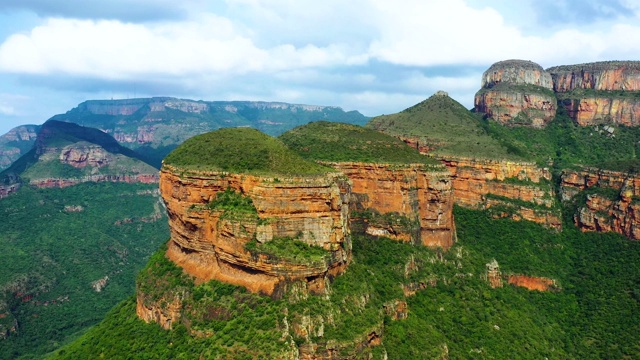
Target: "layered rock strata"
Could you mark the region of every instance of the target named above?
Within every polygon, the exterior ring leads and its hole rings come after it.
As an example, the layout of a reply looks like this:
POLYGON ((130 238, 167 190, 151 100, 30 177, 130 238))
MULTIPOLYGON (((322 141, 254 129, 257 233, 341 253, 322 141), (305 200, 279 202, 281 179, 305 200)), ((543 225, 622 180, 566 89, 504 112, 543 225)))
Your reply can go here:
POLYGON ((281 296, 287 285, 296 281, 304 281, 309 292, 322 293, 327 279, 344 271, 350 259, 351 247, 348 223, 350 186, 342 174, 336 173, 314 176, 282 178, 273 178, 241 174, 210 172, 185 173, 181 170, 165 165, 160 176, 160 189, 168 211, 171 234, 167 256, 200 282, 214 279, 245 287, 251 291, 277 297, 281 296), (262 243, 285 237, 298 239, 310 245, 323 248, 327 252, 324 258, 305 261, 276 257, 249 251, 246 245, 254 239, 262 243), (232 189, 252 199, 259 219, 225 218, 221 212, 208 209, 206 205, 215 198, 216 194, 227 189, 232 189))
POLYGON ((618 124, 628 126, 640 126, 640 65, 639 61, 609 61, 583 64, 558 66, 547 69, 553 79, 553 87, 559 98, 559 102, 567 111, 569 116, 580 125, 587 126, 602 124, 618 124))
POLYGON ((382 236, 432 247, 440 247, 447 249, 453 245, 455 238, 455 227, 452 213, 453 205, 453 191, 450 175, 444 167, 419 164, 384 164, 349 162, 322 163, 334 168, 345 174, 352 183, 351 201, 350 209, 357 212, 372 210, 382 215, 387 214, 398 215, 395 221, 384 222, 368 220, 365 224, 365 233, 376 236, 382 236), (399 219, 406 219, 407 225, 399 219))
POLYGON ((557 207, 553 188, 551 184, 551 174, 548 169, 539 167, 534 163, 515 162, 496 160, 481 160, 451 157, 442 160, 451 173, 455 201, 458 205, 469 208, 495 209, 508 208, 509 212, 498 211, 497 215, 510 217, 516 220, 529 220, 554 229, 561 229, 560 213, 557 207))
POLYGON ((506 60, 494 64, 483 73, 481 88, 476 94, 474 100, 474 107, 477 112, 484 113, 486 117, 505 125, 522 125, 542 128, 555 117, 557 101, 552 91, 552 80, 550 74, 537 64, 530 61, 518 60, 506 60))
POLYGON ((562 199, 566 201, 571 200, 583 191, 587 191, 584 202, 580 205, 574 217, 575 224, 583 231, 614 232, 622 234, 634 240, 640 239, 640 175, 629 173, 591 168, 587 168, 580 170, 565 170, 561 179, 562 199))

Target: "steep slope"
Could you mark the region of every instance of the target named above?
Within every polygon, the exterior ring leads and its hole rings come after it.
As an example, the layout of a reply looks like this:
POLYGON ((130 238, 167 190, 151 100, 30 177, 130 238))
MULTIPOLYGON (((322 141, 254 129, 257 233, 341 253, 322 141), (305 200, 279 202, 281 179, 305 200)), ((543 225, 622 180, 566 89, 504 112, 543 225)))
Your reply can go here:
POLYGON ((9 192, 7 188, 23 183, 38 187, 63 187, 72 185, 82 182, 95 181, 136 182, 150 183, 158 181, 157 170, 140 160, 135 152, 120 145, 110 136, 96 129, 79 126, 75 124, 50 120, 41 126, 38 136, 32 149, 13 163, 10 167, 0 173, 4 190, 0 194, 9 192))
POLYGON ((640 61, 607 61, 574 65, 566 65, 554 67, 547 69, 553 78, 554 89, 557 93, 560 104, 565 108, 572 119, 582 126, 590 126, 603 124, 608 125, 615 124, 629 126, 640 126, 640 61))
POLYGON ((433 159, 421 155, 417 149, 408 146, 400 140, 374 130, 348 124, 324 122, 314 122, 291 130, 281 135, 280 139, 291 148, 304 157, 334 168, 345 174, 352 182, 351 200, 349 206, 353 215, 352 221, 361 221, 366 233, 377 236, 384 236, 403 241, 435 247, 449 248, 455 240, 455 230, 452 213, 453 204, 451 180, 446 168, 433 159))
POLYGON ((312 121, 323 120, 340 121, 363 125, 369 119, 356 111, 345 112, 339 107, 292 104, 277 102, 239 101, 197 101, 163 97, 121 100, 95 100, 83 102, 65 114, 56 115, 52 119, 98 128, 111 135, 121 144, 143 154, 148 161, 159 168, 161 160, 174 148, 188 138, 220 128, 246 126, 255 128, 270 135, 277 135, 296 126, 312 121))
POLYGON ((423 152, 428 152, 438 156, 457 156, 496 159, 494 158, 519 159, 517 155, 510 153, 508 149, 495 139, 488 135, 482 126, 480 119, 470 112, 462 105, 450 97, 444 92, 438 92, 426 100, 395 114, 379 116, 372 119, 366 126, 399 138, 423 152))
POLYGON ((21 156, 27 152, 32 148, 38 133, 40 126, 34 125, 23 125, 12 129, 8 132, 0 137, 0 171, 1 171, 7 168, 21 156))
POLYGON ((531 61, 517 60, 508 60, 495 63, 483 73, 481 89, 476 94, 474 100, 475 111, 503 125, 518 125, 539 128, 545 127, 555 116, 557 100, 552 90, 553 86, 551 76, 539 65, 531 61))
MULTIPOLYGON (((437 93, 426 100, 397 114, 375 117, 367 126, 397 137, 418 148, 424 153, 442 161, 451 173, 455 204, 472 208, 492 208, 496 216, 535 221, 557 229, 561 227, 559 207, 556 202, 549 169, 534 162, 537 158, 528 153, 528 146, 521 146, 506 136, 494 136, 496 126, 505 131, 503 126, 496 125, 492 128, 486 121, 480 120, 469 111, 443 93, 437 93)), ((536 131, 527 127, 525 131, 536 131)))

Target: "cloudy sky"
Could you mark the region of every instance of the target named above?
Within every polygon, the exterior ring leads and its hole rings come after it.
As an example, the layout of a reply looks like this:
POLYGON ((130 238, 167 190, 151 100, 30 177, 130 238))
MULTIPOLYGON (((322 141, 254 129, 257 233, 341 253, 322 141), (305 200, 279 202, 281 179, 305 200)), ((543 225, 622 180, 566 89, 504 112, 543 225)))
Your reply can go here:
POLYGON ((426 98, 440 89, 470 108, 483 71, 496 61, 515 58, 535 61, 544 67, 605 60, 640 60, 640 0, 293 0, 65 0, 1 0, 0 5, 0 134, 21 123, 40 124, 53 115, 65 112, 84 100, 168 96, 200 100, 258 100, 340 106, 346 110, 358 110, 368 116, 397 112, 426 98))

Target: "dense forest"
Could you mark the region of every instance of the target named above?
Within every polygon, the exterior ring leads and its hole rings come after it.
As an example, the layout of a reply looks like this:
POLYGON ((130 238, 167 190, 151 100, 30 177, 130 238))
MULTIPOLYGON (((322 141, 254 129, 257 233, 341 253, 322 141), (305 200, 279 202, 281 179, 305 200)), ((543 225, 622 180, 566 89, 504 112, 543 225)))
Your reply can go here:
POLYGON ((87 183, 60 189, 35 189, 25 186, 16 194, 0 201, 0 243, 3 250, 0 254, 0 314, 0 328, 7 330, 15 325, 16 330, 0 341, 0 359, 18 358, 22 355, 40 356, 54 349, 102 319, 109 309, 134 292, 134 276, 144 265, 151 254, 168 235, 166 216, 159 200, 157 185, 97 183, 87 183))
MULTIPOLYGON (((329 299, 313 296, 296 302, 278 301, 248 293, 244 289, 213 281, 197 286, 162 255, 162 249, 154 256, 138 279, 142 287, 151 278, 162 279, 166 287, 182 287, 194 302, 189 318, 193 328, 208 336, 192 336, 182 324, 170 332, 154 324, 146 324, 135 316, 135 298, 129 298, 113 309, 103 321, 76 341, 53 354, 55 358, 212 358, 245 359, 274 357, 286 351, 288 346, 282 325, 285 318, 304 314, 317 321, 333 311, 334 324, 324 323, 323 340, 345 341, 380 325, 384 328, 383 343, 370 350, 375 359, 386 355, 391 359, 444 358, 455 359, 482 358, 502 359, 525 358, 619 359, 640 357, 636 333, 640 330, 637 320, 640 309, 640 244, 615 234, 582 233, 570 225, 562 232, 554 232, 533 223, 491 218, 487 212, 455 208, 459 240, 447 253, 384 239, 355 236, 353 244, 354 260, 347 272, 334 281, 329 299), (533 291, 508 285, 492 289, 486 279, 486 264, 494 259, 499 263, 501 272, 549 277, 556 280, 556 290, 548 292, 533 291), (407 301, 407 318, 396 320, 381 309, 396 300, 407 301), (427 285, 412 296, 404 293, 402 285, 422 282, 427 285)), ((293 338, 296 343, 320 340, 311 325, 309 339, 293 338)), ((156 291, 163 292, 162 285, 155 283, 156 291)))

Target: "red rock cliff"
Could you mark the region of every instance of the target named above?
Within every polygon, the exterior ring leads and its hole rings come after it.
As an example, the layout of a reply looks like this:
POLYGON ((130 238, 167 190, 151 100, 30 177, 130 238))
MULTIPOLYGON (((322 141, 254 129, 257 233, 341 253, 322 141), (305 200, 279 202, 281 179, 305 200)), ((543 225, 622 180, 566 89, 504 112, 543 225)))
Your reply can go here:
POLYGON ((635 240, 640 239, 640 196, 640 175, 592 168, 586 168, 578 171, 565 171, 562 176, 561 188, 563 200, 571 200, 582 191, 591 189, 592 193, 586 196, 585 204, 580 207, 574 217, 575 224, 583 231, 616 232, 635 240))
POLYGON ((571 65, 567 65, 554 67, 547 69, 553 80, 553 88, 555 92, 569 92, 578 89, 588 89, 608 91, 614 90, 631 91, 640 91, 640 62, 636 61, 610 61, 571 65))
POLYGON ((200 282, 214 279, 245 287, 251 291, 276 296, 289 283, 304 279, 310 292, 323 292, 325 281, 328 276, 334 276, 345 270, 350 258, 350 241, 348 225, 349 213, 348 203, 350 191, 349 184, 342 174, 335 173, 320 176, 277 179, 257 176, 208 172, 183 174, 180 170, 165 166, 160 175, 160 189, 167 208, 171 233, 171 238, 167 256, 200 282), (327 256, 321 261, 298 262, 272 258, 265 255, 253 254, 244 247, 253 238, 262 243, 281 237, 292 237, 327 250, 327 256), (221 190, 233 189, 251 198, 261 221, 246 221, 221 218, 220 213, 204 208, 221 190))
POLYGON ((544 126, 555 117, 556 109, 556 99, 551 90, 552 86, 551 76, 539 65, 530 61, 516 60, 506 60, 494 64, 483 73, 481 90, 476 93, 474 100, 474 106, 477 112, 483 113, 489 118, 506 125, 522 125, 540 128, 544 126))
POLYGON ((566 109, 570 117, 583 126, 612 123, 630 126, 640 126, 640 102, 635 94, 640 91, 640 61, 610 61, 573 65, 558 66, 548 69, 553 79, 554 89, 558 94, 561 103, 566 109))
POLYGON ((513 214, 503 214, 509 215, 516 220, 529 220, 556 229, 561 229, 561 221, 559 212, 556 208, 555 196, 551 183, 551 175, 548 169, 540 168, 534 163, 529 163, 493 160, 482 160, 462 158, 450 158, 442 160, 451 173, 454 192, 454 201, 461 206, 471 208, 491 208, 499 205, 508 206, 513 210, 513 214))
POLYGON ((371 223, 367 224, 366 232, 372 235, 391 237, 399 240, 412 242, 432 247, 441 247, 447 249, 453 245, 455 237, 455 229, 452 212, 453 204, 453 192, 450 175, 444 167, 417 164, 403 165, 345 162, 345 163, 325 163, 344 173, 352 182, 351 210, 374 210, 382 214, 389 213, 396 213, 417 222, 418 226, 415 232, 390 225, 382 226, 371 223))

